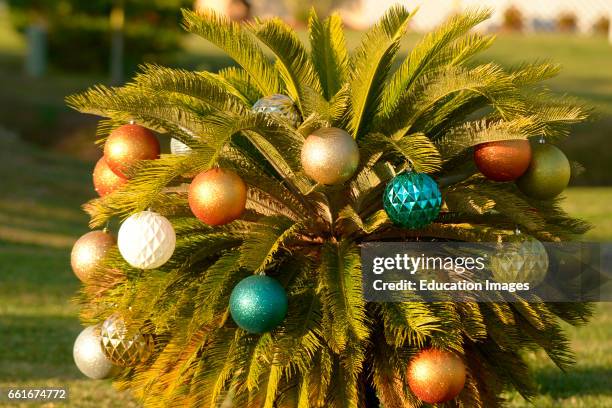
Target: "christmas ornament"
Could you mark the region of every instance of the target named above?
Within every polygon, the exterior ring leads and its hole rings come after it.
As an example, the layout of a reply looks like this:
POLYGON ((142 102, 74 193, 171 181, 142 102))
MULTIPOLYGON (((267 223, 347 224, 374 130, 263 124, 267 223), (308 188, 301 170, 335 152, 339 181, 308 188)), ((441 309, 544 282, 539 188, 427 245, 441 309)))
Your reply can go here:
POLYGON ((383 205, 386 212, 390 219, 396 224, 405 228, 414 229, 422 228, 435 220, 440 212, 442 197, 439 189, 435 181, 425 173, 406 172, 398 175, 391 180, 386 186, 383 198, 383 205))
POLYGON ((183 143, 179 140, 174 138, 171 138, 170 145, 170 149, 172 154, 177 155, 187 155, 191 154, 192 150, 189 146, 183 143))
POLYGON ((154 345, 152 336, 148 335, 143 335, 139 330, 128 330, 124 320, 119 314, 113 314, 102 323, 100 331, 101 344, 104 354, 114 363, 122 367, 131 366, 141 363, 146 362, 152 353, 154 345))
POLYGON ((102 157, 97 163, 93 172, 93 182, 95 189, 99 196, 103 197, 109 194, 127 182, 127 179, 114 173, 108 165, 104 157, 102 157))
POLYGON ((264 113, 288 122, 292 127, 297 128, 300 122, 300 115, 294 102, 290 97, 284 95, 276 94, 274 95, 265 97, 257 101, 252 107, 252 111, 256 113, 264 113))
POLYGON ((323 128, 316 131, 307 138, 302 148, 301 155, 301 164, 306 174, 311 178, 320 184, 333 185, 342 183, 351 178, 357 169, 360 156, 357 144, 350 134, 341 129, 335 128, 323 128))
POLYGON ((88 281, 90 277, 100 262, 104 257, 109 249, 115 245, 115 239, 110 233, 103 231, 91 231, 79 238, 74 245, 71 254, 71 264, 73 271, 78 278, 84 282, 88 281))
POLYGON ((160 152, 160 145, 153 133, 147 129, 141 126, 132 124, 127 124, 116 129, 110 134, 105 144, 104 151, 104 156, 109 167, 118 175, 122 177, 126 177, 125 173, 126 169, 141 160, 149 160, 158 159, 160 152))
POLYGON ((286 316, 288 304, 287 297, 285 290, 276 280, 267 276, 259 275, 255 275, 246 278, 239 282, 234 288, 231 294, 230 301, 230 312, 233 319, 239 327, 251 333, 264 333, 272 330, 280 324, 286 316))
POLYGON ((126 261, 135 268, 146 269, 154 269, 159 267, 166 263, 171 257, 174 251, 176 242, 176 235, 172 224, 163 216, 157 213, 149 211, 144 211, 135 214, 126 219, 120 227, 118 235, 118 247, 121 254, 126 261))
POLYGON ((229 223, 241 217, 246 205, 247 193, 247 187, 243 180, 234 172, 226 169, 216 168, 200 173, 192 182, 189 188, 188 195, 188 199, 191 210, 196 217, 208 225, 215 226, 229 223))
POLYGON ((567 186, 570 180, 571 172, 570 164, 567 158, 561 150, 555 146, 550 144, 538 143, 532 147, 532 161, 527 171, 522 177, 517 180, 517 184, 520 190, 528 196, 539 199, 550 199, 560 194, 567 186))
POLYGON ((422 351, 418 354, 410 361, 408 369, 408 382, 411 390, 418 398, 427 403, 432 404, 447 402, 455 398, 462 390, 465 384, 466 376, 466 368, 461 358, 454 353, 438 349, 427 349, 422 351))
POLYGON ((491 258, 491 269, 494 279, 498 282, 504 283, 527 282, 535 286, 541 283, 545 278, 548 270, 549 262, 549 258, 546 250, 543 244, 535 238, 527 237, 521 242, 505 243, 502 249, 496 252, 491 258))
POLYGON ((528 140, 506 140, 480 144, 475 148, 474 155, 475 162, 480 172, 486 177, 491 180, 500 182, 513 181, 525 173, 531 161, 531 147, 528 140))
POLYGON ((100 325, 95 326, 90 326, 86 328, 80 333, 75 342, 73 348, 73 357, 76 365, 83 374, 92 379, 102 379, 109 378, 117 374, 119 370, 106 356, 102 349, 100 335, 100 325))

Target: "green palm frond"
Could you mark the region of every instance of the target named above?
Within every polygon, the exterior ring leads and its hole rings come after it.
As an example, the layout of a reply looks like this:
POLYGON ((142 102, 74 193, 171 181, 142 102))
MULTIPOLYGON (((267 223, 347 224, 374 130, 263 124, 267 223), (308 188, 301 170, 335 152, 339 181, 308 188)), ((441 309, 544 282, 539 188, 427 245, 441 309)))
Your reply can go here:
POLYGON ((68 105, 82 112, 110 118, 117 122, 125 123, 133 120, 161 133, 168 133, 176 135, 184 140, 188 140, 192 138, 191 134, 198 134, 202 128, 201 123, 203 116, 186 109, 186 105, 179 102, 170 104, 168 98, 151 93, 143 92, 135 87, 119 88, 110 88, 102 86, 98 86, 83 93, 66 98, 68 105), (183 129, 188 129, 188 133, 183 129))
POLYGON ((330 100, 341 88, 346 81, 348 76, 348 62, 349 60, 344 32, 341 17, 337 14, 333 14, 324 21, 320 20, 314 8, 313 8, 310 15, 309 26, 311 53, 312 62, 318 74, 322 89, 324 98, 330 100))
MULTIPOLYGON (((452 18, 436 30, 426 36, 420 43, 415 46, 408 57, 402 65, 392 76, 381 100, 383 104, 381 115, 388 118, 400 103, 405 92, 422 76, 447 66, 445 59, 436 60, 447 46, 448 48, 456 40, 478 24, 484 21, 490 16, 491 12, 486 10, 470 12, 452 18)), ((477 41, 464 44, 464 46, 477 45, 473 51, 464 51, 469 54, 477 51, 486 45, 487 41, 477 41)), ((454 58, 462 59, 462 49, 455 47, 456 54, 454 58)))
POLYGON ((367 136, 364 142, 366 148, 379 150, 380 152, 384 152, 388 159, 398 158, 409 163, 411 168, 418 172, 433 173, 441 169, 442 159, 436 147, 425 134, 419 133, 405 135, 399 134, 399 137, 387 137, 379 133, 372 133, 367 136))
POLYGON ((219 71, 217 75, 232 85, 235 90, 239 92, 242 98, 247 101, 249 106, 254 105, 258 100, 264 96, 264 95, 259 89, 247 71, 241 68, 235 67, 228 67, 219 71))
POLYGON ((319 273, 323 290, 323 297, 333 320, 329 322, 333 333, 328 333, 333 341, 332 347, 340 351, 346 348, 349 338, 353 336, 357 339, 362 340, 366 338, 369 331, 366 324, 365 305, 363 298, 361 280, 361 263, 359 254, 356 247, 349 241, 344 241, 335 244, 331 243, 325 245, 322 250, 320 269, 319 273))
POLYGON ((219 110, 232 110, 247 107, 251 107, 249 101, 228 82, 218 75, 214 75, 206 72, 194 72, 178 69, 174 69, 150 65, 146 65, 142 67, 142 72, 135 77, 135 83, 140 86, 159 92, 163 92, 176 93, 200 100, 204 103, 213 107, 219 110))
POLYGON ((398 5, 389 9, 376 26, 366 33, 360 46, 355 50, 350 59, 351 74, 350 78, 352 110, 352 116, 350 122, 350 128, 354 137, 358 138, 367 132, 369 124, 379 109, 385 82, 391 68, 394 59, 400 47, 400 41, 405 33, 412 14, 403 7, 398 5))
POLYGON ((447 61, 452 66, 458 66, 463 65, 470 61, 475 56, 486 50, 493 45, 496 36, 490 35, 484 35, 477 33, 471 33, 464 35, 445 48, 443 52, 445 54, 440 57, 440 61, 447 61))
POLYGON ((526 111, 525 104, 511 80, 505 73, 502 68, 494 64, 485 64, 470 69, 456 68, 450 68, 436 76, 432 82, 427 77, 424 84, 414 92, 408 92, 401 104, 386 122, 387 133, 395 133, 408 128, 414 132, 419 131, 429 134, 434 127, 444 123, 446 119, 457 111, 463 111, 465 116, 478 109, 490 106, 501 118, 510 119, 517 115, 523 115, 526 111), (475 99, 482 99, 482 103, 474 107, 470 106, 470 100, 475 99))
POLYGON ((272 63, 265 55, 253 38, 249 36, 239 24, 232 21, 211 10, 204 13, 200 13, 184 10, 184 24, 187 31, 200 36, 222 49, 246 71, 263 95, 269 95, 281 93, 282 89, 280 79, 277 72, 272 63))
POLYGON ((263 219, 251 229, 251 232, 240 249, 241 255, 240 260, 240 264, 249 270, 255 273, 261 273, 275 260, 275 256, 282 247, 285 241, 296 235, 302 227, 301 225, 283 217, 275 216, 263 219))
POLYGON ((293 99, 304 116, 307 116, 312 112, 304 111, 302 107, 301 101, 304 97, 305 89, 309 88, 319 93, 321 89, 320 84, 306 50, 293 30, 285 23, 280 19, 276 18, 271 20, 257 21, 249 26, 254 35, 272 51, 277 58, 276 66, 283 80, 289 96, 293 99))

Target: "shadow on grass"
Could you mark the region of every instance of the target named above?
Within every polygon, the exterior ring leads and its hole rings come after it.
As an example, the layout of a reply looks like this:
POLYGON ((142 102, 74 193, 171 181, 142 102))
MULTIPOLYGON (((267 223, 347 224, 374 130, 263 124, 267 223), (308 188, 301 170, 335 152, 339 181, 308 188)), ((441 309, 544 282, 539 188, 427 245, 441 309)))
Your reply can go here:
POLYGON ((612 395, 612 368, 608 367, 575 367, 565 373, 555 369, 543 369, 536 372, 536 381, 541 384, 540 393, 550 396, 555 399, 568 398, 573 396, 588 395, 612 395))
POLYGON ((0 382, 11 382, 23 380, 56 379, 78 379, 83 378, 79 373, 73 362, 72 355, 73 342, 81 330, 78 320, 74 317, 66 317, 44 316, 38 317, 5 315, 0 317, 0 345, 0 382))

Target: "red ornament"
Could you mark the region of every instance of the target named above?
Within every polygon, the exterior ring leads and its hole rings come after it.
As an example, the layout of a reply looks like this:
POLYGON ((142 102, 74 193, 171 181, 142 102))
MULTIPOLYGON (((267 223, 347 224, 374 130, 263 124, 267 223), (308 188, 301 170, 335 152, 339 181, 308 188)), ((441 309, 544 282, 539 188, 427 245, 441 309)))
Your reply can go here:
POLYGON ((93 172, 93 182, 96 192, 102 197, 109 194, 127 182, 127 179, 115 174, 108 165, 104 157, 102 157, 97 163, 93 172))
POLYGON ((532 155, 529 140, 508 140, 485 143, 476 146, 474 153, 474 160, 479 170, 484 176, 493 181, 504 182, 516 180, 526 172, 530 164, 532 155))
POLYGON ((246 205, 247 191, 247 187, 243 180, 234 171, 216 168, 204 172, 195 177, 189 188, 188 197, 190 207, 194 215, 199 219, 205 223, 212 226, 223 225, 233 221, 241 217, 246 205))
POLYGON ((153 160, 158 158, 160 153, 160 146, 158 141, 152 132, 145 128, 138 125, 128 124, 115 129, 109 136, 105 144, 104 151, 104 155, 109 166, 116 174, 125 178, 125 170, 136 163, 141 160, 153 160))
POLYGON ((408 381, 410 388, 415 395, 423 401, 431 404, 447 402, 457 397, 464 387, 466 378, 466 368, 461 358, 454 353, 438 349, 427 349, 422 351, 418 354, 410 361, 408 369, 408 381))

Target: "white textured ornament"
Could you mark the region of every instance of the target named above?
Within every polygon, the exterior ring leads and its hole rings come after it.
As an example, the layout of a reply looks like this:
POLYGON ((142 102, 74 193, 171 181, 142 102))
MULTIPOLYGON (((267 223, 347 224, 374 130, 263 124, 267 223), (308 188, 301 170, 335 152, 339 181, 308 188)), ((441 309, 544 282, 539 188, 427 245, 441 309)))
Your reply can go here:
POLYGON ((191 154, 192 150, 189 146, 174 138, 172 138, 170 144, 171 153, 175 155, 187 155, 191 154))
POLYGON ((119 369, 107 358, 102 349, 99 326, 89 326, 82 331, 77 338, 74 344, 73 351, 73 357, 76 364, 80 371, 89 378, 96 379, 103 379, 111 377, 118 373, 119 369))
POLYGON ((119 230, 117 243, 120 253, 127 262, 134 267, 142 269, 154 269, 159 267, 166 263, 171 257, 174 251, 176 242, 176 235, 172 224, 163 216, 157 213, 149 211, 145 211, 134 214, 124 221, 119 230))

